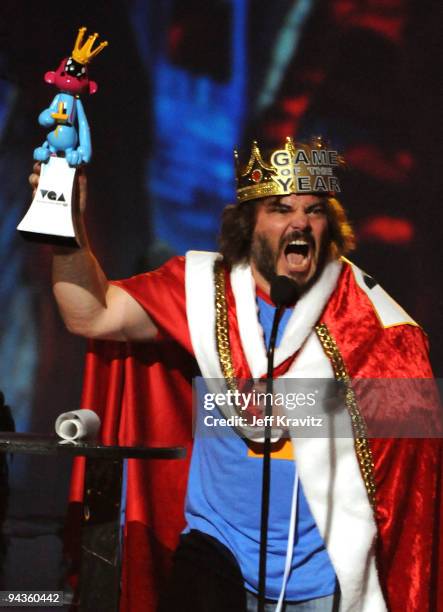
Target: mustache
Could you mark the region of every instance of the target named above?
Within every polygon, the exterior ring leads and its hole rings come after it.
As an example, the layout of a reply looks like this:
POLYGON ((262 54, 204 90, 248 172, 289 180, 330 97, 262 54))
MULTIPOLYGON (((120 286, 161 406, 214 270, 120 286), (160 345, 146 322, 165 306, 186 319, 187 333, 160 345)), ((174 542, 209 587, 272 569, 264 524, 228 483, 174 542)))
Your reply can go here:
POLYGON ((306 241, 310 246, 314 246, 314 241, 312 235, 308 232, 298 230, 294 230, 289 234, 285 236, 280 239, 278 248, 281 253, 287 246, 291 242, 298 239, 302 239, 306 241))

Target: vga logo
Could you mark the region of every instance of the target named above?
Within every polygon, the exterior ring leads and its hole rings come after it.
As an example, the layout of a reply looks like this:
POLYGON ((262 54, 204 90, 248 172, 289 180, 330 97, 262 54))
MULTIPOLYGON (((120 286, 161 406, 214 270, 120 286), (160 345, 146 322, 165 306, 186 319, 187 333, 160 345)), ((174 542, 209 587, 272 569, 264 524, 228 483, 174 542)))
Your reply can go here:
POLYGON ((67 206, 65 198, 62 192, 59 196, 55 191, 50 190, 40 189, 41 195, 43 200, 49 200, 52 202, 58 202, 62 203, 63 206, 67 206))

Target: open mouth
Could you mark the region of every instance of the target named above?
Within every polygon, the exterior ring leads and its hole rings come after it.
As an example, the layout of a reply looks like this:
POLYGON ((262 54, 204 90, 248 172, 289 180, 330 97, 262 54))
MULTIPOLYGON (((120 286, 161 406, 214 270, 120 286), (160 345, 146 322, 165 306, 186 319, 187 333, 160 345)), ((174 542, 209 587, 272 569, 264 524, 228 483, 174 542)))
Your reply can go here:
POLYGON ((310 253, 310 243, 304 239, 300 238, 291 241, 284 249, 284 254, 286 258, 288 263, 292 266, 298 266, 302 265, 306 263, 310 253))

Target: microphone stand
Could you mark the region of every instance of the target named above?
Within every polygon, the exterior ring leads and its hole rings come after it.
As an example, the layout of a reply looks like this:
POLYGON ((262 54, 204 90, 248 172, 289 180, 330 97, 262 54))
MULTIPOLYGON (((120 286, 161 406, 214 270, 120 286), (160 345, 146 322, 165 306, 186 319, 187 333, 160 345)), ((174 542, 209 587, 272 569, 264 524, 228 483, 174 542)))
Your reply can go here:
POLYGON ((272 412, 273 376, 274 364, 274 354, 278 327, 284 306, 278 306, 275 311, 267 356, 268 360, 267 369, 266 387, 264 443, 263 452, 262 487, 261 514, 260 537, 259 570, 258 605, 258 612, 265 612, 266 577, 267 545, 270 490, 270 480, 271 446, 272 412))

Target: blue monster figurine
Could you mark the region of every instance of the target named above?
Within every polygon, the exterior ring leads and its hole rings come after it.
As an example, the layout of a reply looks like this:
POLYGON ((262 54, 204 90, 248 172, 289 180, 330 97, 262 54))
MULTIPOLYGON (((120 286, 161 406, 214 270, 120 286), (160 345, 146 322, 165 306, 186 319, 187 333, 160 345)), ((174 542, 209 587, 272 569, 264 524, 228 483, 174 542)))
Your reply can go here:
POLYGON ((82 26, 79 30, 72 54, 69 58, 63 59, 56 71, 50 71, 45 74, 45 82, 56 85, 60 91, 54 98, 50 106, 40 113, 38 120, 40 125, 47 128, 56 128, 48 134, 44 144, 34 150, 34 157, 36 161, 47 162, 51 155, 64 155, 68 164, 73 168, 90 161, 92 153, 89 125, 79 95, 85 93, 94 94, 98 88, 97 83, 88 79, 87 64, 108 44, 105 40, 92 51, 92 47, 98 37, 97 33, 88 37, 87 41, 82 45, 86 28, 82 26))

